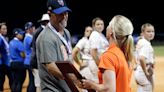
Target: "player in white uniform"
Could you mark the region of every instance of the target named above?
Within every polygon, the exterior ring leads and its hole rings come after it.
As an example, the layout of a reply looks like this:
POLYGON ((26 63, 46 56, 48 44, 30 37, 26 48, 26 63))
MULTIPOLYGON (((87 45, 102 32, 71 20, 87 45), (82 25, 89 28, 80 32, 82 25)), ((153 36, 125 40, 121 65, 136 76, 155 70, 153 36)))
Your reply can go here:
POLYGON ((141 39, 139 39, 136 45, 136 52, 137 66, 134 73, 136 81, 138 85, 138 87, 137 92, 153 92, 154 82, 153 75, 154 77, 154 71, 153 73, 154 67, 154 51, 150 41, 154 39, 155 34, 154 27, 153 25, 149 23, 146 23, 142 25, 141 30, 141 39))
POLYGON ((109 44, 106 38, 103 34, 102 32, 104 29, 104 21, 100 18, 97 17, 93 19, 92 22, 92 26, 94 30, 91 34, 89 40, 90 42, 91 54, 97 65, 99 64, 99 59, 101 54, 108 48, 109 44))
MULTIPOLYGON (((89 37, 92 31, 93 31, 92 27, 88 26, 85 29, 84 33, 84 37, 80 39, 74 48, 72 54, 74 60, 80 67, 80 72, 82 75, 83 76, 88 79, 95 81, 99 82, 98 81, 98 75, 97 77, 98 68, 95 62, 90 54, 90 50, 89 37), (80 54, 80 58, 78 58, 78 54, 80 54)), ((86 90, 82 90, 82 92, 89 92, 86 90)))

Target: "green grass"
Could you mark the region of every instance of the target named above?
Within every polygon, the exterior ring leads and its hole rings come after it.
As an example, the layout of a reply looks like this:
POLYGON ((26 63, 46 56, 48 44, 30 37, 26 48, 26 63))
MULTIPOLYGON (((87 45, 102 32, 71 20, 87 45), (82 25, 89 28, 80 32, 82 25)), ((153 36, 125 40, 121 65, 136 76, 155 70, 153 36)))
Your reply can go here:
POLYGON ((155 56, 164 56, 164 46, 153 46, 154 50, 155 56))

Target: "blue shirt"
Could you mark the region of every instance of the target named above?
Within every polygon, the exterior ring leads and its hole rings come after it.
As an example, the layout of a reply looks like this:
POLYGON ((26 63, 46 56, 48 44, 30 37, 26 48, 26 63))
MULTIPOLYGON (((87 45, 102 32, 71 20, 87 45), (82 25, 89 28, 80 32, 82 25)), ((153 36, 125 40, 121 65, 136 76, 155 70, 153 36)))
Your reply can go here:
POLYGON ((4 64, 10 66, 9 52, 9 46, 7 41, 0 33, 0 64, 4 64))
POLYGON ((2 54, 4 49, 3 48, 3 41, 1 37, 0 38, 0 66, 2 63, 2 54))
POLYGON ((32 52, 32 45, 31 47, 32 39, 32 34, 31 36, 28 32, 25 36, 24 40, 23 44, 24 42, 25 53, 25 57, 26 55, 24 63, 26 65, 30 65, 31 56, 32 52))
POLYGON ((24 57, 20 54, 23 53, 24 53, 24 47, 22 41, 21 41, 17 38, 15 38, 11 40, 9 44, 9 48, 10 56, 12 62, 24 62, 24 57))

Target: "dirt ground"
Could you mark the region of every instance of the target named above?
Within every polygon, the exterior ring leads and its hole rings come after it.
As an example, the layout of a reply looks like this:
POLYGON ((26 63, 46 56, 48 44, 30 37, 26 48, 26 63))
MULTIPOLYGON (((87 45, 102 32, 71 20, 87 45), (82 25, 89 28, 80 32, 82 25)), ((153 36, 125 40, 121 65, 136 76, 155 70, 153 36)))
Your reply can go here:
MULTIPOLYGON (((164 57, 156 57, 155 59, 156 63, 155 68, 155 90, 154 88, 155 91, 153 92, 164 92, 164 72, 161 71, 164 71, 164 57)), ((8 80, 7 77, 5 83, 4 88, 5 88, 4 92, 10 92, 10 90, 8 84, 8 80)), ((136 92, 136 87, 137 87, 133 77, 132 78, 132 92, 136 92)), ((28 77, 27 77, 24 84, 23 89, 23 91, 21 92, 26 92, 26 88, 28 83, 28 77)))

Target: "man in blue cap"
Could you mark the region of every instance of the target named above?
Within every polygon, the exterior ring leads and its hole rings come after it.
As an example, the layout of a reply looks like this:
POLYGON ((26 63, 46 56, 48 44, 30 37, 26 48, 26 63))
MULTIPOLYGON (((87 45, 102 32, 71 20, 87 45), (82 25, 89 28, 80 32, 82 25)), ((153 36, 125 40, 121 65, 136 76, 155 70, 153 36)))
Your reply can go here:
POLYGON ((32 49, 31 45, 32 43, 33 35, 32 35, 35 30, 35 27, 33 23, 31 22, 27 22, 25 25, 25 30, 26 32, 25 37, 23 43, 24 43, 25 53, 25 57, 26 55, 24 62, 25 68, 27 69, 29 77, 29 83, 27 88, 27 92, 36 92, 36 88, 34 84, 34 77, 32 72, 31 61, 30 63, 31 59, 32 49))
POLYGON ((13 79, 14 79, 12 85, 11 89, 12 91, 10 92, 22 92, 22 87, 26 76, 26 72, 24 66, 24 60, 25 56, 23 43, 22 40, 25 32, 21 29, 20 28, 16 28, 15 27, 14 32, 15 37, 10 41, 9 46, 9 50, 11 62, 11 67, 13 79))
POLYGON ((37 39, 36 44, 36 51, 38 62, 38 66, 39 74, 41 81, 41 91, 44 92, 71 92, 70 88, 68 86, 65 81, 63 76, 61 72, 58 68, 55 63, 57 61, 71 61, 71 51, 72 51, 70 35, 69 31, 65 29, 66 25, 67 27, 68 13, 70 10, 66 5, 66 2, 63 0, 48 0, 47 4, 49 16, 50 16, 50 21, 45 28, 40 34, 37 39))

